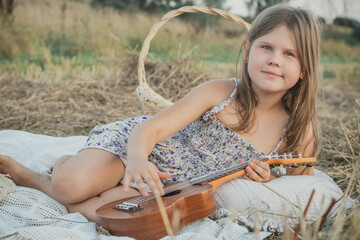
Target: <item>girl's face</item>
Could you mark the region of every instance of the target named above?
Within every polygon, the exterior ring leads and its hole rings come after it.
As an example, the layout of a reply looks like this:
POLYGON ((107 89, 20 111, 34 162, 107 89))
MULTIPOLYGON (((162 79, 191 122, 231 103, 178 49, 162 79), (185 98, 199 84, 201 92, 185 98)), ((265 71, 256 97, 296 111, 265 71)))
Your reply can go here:
POLYGON ((293 35, 285 25, 281 25, 270 32, 256 39, 253 43, 250 49, 248 59, 248 71, 252 82, 252 86, 257 95, 278 93, 284 95, 286 91, 295 85, 300 77, 301 65, 298 57, 295 39, 293 35))

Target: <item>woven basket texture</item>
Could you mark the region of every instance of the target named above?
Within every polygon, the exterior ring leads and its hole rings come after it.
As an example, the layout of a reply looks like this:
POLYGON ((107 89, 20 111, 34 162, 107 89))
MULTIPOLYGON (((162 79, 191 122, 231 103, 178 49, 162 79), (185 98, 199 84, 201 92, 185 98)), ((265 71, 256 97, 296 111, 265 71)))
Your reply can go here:
POLYGON ((173 103, 166 99, 154 91, 148 84, 146 80, 144 63, 149 51, 151 41, 154 37, 159 29, 169 20, 184 13, 189 13, 200 12, 208 14, 220 16, 230 21, 234 22, 247 30, 252 26, 240 17, 231 14, 223 10, 202 6, 186 6, 180 8, 176 10, 172 10, 163 16, 160 21, 153 25, 149 33, 145 39, 141 50, 138 62, 138 70, 137 68, 139 84, 136 90, 145 114, 154 114, 167 107, 173 103))

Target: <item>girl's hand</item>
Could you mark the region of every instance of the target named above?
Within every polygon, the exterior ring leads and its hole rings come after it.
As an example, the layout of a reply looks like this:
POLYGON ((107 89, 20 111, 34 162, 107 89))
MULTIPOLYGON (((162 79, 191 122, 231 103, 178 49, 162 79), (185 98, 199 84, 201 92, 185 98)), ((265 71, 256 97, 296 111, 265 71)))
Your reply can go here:
POLYGON ((129 185, 130 181, 135 181, 142 195, 145 197, 150 196, 144 184, 144 180, 147 183, 153 193, 159 195, 164 195, 165 193, 161 183, 160 179, 167 179, 172 175, 168 172, 164 173, 159 170, 154 164, 146 160, 136 160, 134 159, 129 161, 125 169, 125 173, 123 183, 125 193, 129 191, 129 185))
POLYGON ((251 160, 248 165, 245 169, 247 173, 250 176, 244 175, 243 174, 243 178, 247 180, 252 180, 258 182, 267 182, 274 178, 271 174, 270 172, 270 168, 268 163, 257 160, 251 160))

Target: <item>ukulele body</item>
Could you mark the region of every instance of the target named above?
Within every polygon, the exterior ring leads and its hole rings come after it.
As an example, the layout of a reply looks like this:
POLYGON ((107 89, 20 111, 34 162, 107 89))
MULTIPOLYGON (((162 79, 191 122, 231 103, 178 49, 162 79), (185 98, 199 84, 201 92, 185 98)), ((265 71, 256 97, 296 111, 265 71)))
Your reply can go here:
MULTIPOLYGON (((140 210, 133 212, 123 210, 113 209, 116 205, 127 201, 133 197, 112 202, 102 206, 96 210, 97 222, 106 229, 113 235, 131 237, 137 239, 158 239, 168 235, 157 203, 155 198, 140 204, 140 210)), ((214 190, 210 184, 192 185, 181 189, 177 189, 161 197, 171 223, 175 217, 178 222, 176 228, 172 231, 177 232, 185 226, 191 223, 211 215, 216 211, 216 204, 214 196, 214 190)))

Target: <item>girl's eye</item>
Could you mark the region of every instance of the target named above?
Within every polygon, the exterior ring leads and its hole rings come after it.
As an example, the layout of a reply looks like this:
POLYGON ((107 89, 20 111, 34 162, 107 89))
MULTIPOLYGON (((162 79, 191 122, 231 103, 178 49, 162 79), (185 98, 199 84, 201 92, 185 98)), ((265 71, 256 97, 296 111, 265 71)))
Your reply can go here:
POLYGON ((271 47, 269 46, 264 46, 262 47, 266 50, 271 50, 271 47))
POLYGON ((295 55, 291 52, 285 52, 285 55, 294 57, 295 55))

